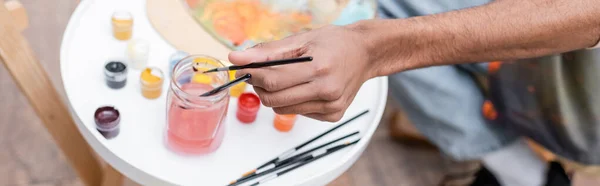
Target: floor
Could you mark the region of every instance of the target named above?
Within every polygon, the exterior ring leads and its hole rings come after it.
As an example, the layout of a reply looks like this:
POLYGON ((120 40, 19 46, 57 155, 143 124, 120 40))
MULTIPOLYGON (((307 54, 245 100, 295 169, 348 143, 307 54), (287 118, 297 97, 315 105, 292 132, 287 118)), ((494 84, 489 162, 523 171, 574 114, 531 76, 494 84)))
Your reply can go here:
MULTIPOLYGON (((0 110, 0 149, 4 149, 0 156, 0 185, 15 186, 73 186, 82 184, 65 160, 31 108, 14 83, 4 67, 0 65, 0 110)), ((332 186, 425 186, 434 185, 441 176, 440 172, 442 161, 437 151, 430 149, 404 145, 397 142, 389 137, 386 123, 382 122, 368 147, 361 158, 344 174, 329 185, 332 186)), ((63 32, 70 16, 79 1, 73 0, 41 1, 36 0, 20 0, 29 12, 30 26, 24 33, 29 40, 40 61, 48 72, 58 90, 63 94, 59 71, 59 49, 63 32)), ((136 184, 126 179, 126 185, 136 185, 136 184)), ((596 185, 590 182, 578 185, 596 185)))
MULTIPOLYGON (((4 67, 0 64, 0 86, 2 90, 0 94, 0 135, 0 149, 4 149, 0 156, 0 185, 17 186, 73 186, 82 184, 64 158, 21 93, 4 67)), ((387 134, 387 129, 386 125, 381 125, 364 154, 349 171, 329 185, 334 186, 393 186, 432 185, 440 176, 438 171, 441 160, 436 151, 432 150, 407 147, 393 141, 387 134)), ((45 1, 32 0, 21 0, 28 12, 31 26, 24 32, 37 56, 46 69, 58 90, 64 95, 60 78, 59 61, 59 49, 62 35, 71 14, 79 1, 73 0, 45 1)), ((127 179, 125 185, 136 185, 127 179)))

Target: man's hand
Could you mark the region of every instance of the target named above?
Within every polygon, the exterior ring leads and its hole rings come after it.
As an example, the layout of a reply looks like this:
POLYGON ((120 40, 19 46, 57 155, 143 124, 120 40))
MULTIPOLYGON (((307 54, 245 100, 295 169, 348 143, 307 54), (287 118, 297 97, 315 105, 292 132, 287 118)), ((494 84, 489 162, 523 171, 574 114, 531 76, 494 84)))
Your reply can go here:
POLYGON ((272 107, 277 114, 299 114, 319 120, 334 122, 340 120, 361 86, 365 81, 375 76, 374 72, 369 68, 369 59, 363 38, 356 32, 346 27, 334 26, 327 26, 312 31, 299 34, 277 41, 260 44, 244 51, 233 52, 228 56, 231 63, 238 65, 242 65, 254 62, 310 56, 315 59, 311 62, 301 63, 256 69, 248 69, 237 72, 238 76, 249 73, 253 76, 248 82, 252 85, 265 106, 272 107))

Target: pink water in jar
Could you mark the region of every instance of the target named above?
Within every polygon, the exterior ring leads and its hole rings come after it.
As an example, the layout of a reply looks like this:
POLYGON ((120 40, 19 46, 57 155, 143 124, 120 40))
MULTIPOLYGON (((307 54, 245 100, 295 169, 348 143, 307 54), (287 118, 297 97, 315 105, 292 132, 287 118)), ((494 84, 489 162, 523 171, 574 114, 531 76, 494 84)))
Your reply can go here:
POLYGON ((192 67, 206 69, 223 67, 222 63, 215 59, 207 56, 194 55, 183 59, 175 65, 172 75, 172 79, 167 101, 167 124, 165 135, 166 143, 169 149, 178 153, 197 155, 210 153, 218 149, 222 142, 225 132, 225 120, 228 108, 229 98, 229 91, 223 91, 215 95, 206 97, 198 96, 212 89, 229 81, 228 72, 222 72, 206 74, 200 74, 202 71, 195 72, 192 67))

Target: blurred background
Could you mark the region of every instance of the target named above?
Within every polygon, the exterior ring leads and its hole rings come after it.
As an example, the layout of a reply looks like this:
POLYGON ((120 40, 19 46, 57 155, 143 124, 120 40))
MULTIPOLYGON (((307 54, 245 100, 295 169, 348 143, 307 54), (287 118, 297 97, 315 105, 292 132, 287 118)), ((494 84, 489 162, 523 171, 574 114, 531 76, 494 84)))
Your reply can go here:
MULTIPOLYGON (((60 186, 83 185, 65 159, 35 113, 10 76, 3 65, 0 65, 0 114, 0 169, 0 186, 60 186)), ((441 178, 442 159, 434 148, 417 146, 399 143, 389 135, 389 117, 385 117, 367 149, 352 168, 329 185, 336 186, 362 186, 435 185, 441 178)), ((46 69, 57 90, 65 97, 60 76, 59 61, 59 51, 63 33, 70 16, 80 1, 74 0, 21 0, 29 16, 29 26, 23 33, 30 43, 38 59, 46 69)), ((125 185, 138 185, 127 179, 125 185)))
MULTIPOLYGON (((4 66, 0 64, 0 121, 0 180, 0 186, 60 186, 83 185, 58 148, 27 101, 18 88, 4 66)), ((429 186, 437 185, 442 178, 442 173, 450 167, 457 171, 465 168, 464 164, 458 163, 449 165, 435 148, 423 143, 406 143, 396 131, 403 130, 413 130, 410 123, 404 116, 393 111, 395 107, 389 104, 383 119, 366 150, 358 161, 345 173, 328 185, 333 186, 429 186)), ((29 26, 23 33, 28 40, 35 53, 37 58, 45 68, 59 93, 64 98, 64 92, 60 75, 59 60, 59 52, 63 33, 70 17, 79 2, 78 0, 20 0, 27 11, 29 18, 29 26)), ((573 185, 579 186, 600 185, 600 178, 578 178, 573 185)), ((136 184, 126 179, 124 185, 132 186, 136 184)))

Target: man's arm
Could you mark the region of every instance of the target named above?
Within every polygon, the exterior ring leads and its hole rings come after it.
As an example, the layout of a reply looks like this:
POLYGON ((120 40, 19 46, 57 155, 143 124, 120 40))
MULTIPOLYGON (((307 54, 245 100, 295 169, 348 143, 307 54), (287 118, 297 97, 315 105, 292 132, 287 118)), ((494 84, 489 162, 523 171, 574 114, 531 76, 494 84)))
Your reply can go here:
POLYGON ((362 33, 368 46, 371 61, 376 61, 378 68, 375 74, 381 76, 422 67, 463 63, 528 58, 570 51, 590 47, 597 43, 600 38, 600 0, 499 0, 483 6, 440 14, 403 19, 391 20, 377 20, 363 21, 347 27, 362 33))
POLYGON ((600 37, 600 0, 498 0, 490 4, 474 8, 434 15, 394 20, 373 20, 363 21, 347 26, 328 26, 288 37, 284 39, 262 44, 244 51, 231 52, 229 59, 233 64, 241 65, 253 62, 313 55, 314 61, 310 63, 295 64, 261 69, 246 69, 236 72, 240 75, 248 73, 253 75, 249 81, 265 106, 272 107, 277 114, 299 114, 323 121, 339 121, 354 98, 363 83, 371 78, 423 67, 462 63, 527 58, 575 50, 592 46, 600 37))

